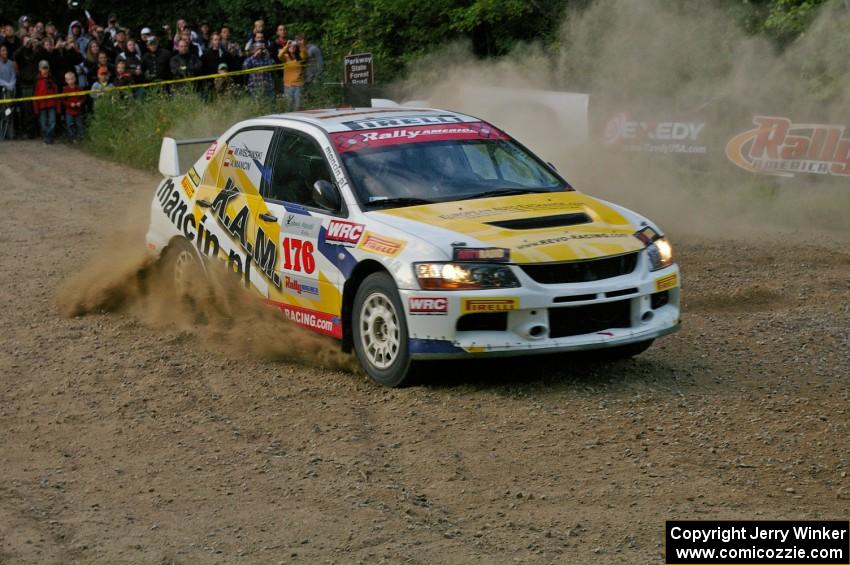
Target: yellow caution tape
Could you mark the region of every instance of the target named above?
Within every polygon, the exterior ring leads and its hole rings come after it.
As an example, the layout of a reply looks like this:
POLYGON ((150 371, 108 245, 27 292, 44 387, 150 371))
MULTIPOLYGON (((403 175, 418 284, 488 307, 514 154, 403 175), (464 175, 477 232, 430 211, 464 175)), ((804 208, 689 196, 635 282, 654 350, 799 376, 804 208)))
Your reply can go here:
POLYGON ((9 99, 0 99, 0 105, 28 101, 53 99, 87 95, 93 93, 104 94, 119 91, 160 86, 221 78, 227 76, 237 76, 283 69, 283 64, 275 64, 271 65, 221 73, 177 79, 173 79, 147 83, 105 88, 98 90, 91 90, 61 93, 49 95, 24 97, 9 99))

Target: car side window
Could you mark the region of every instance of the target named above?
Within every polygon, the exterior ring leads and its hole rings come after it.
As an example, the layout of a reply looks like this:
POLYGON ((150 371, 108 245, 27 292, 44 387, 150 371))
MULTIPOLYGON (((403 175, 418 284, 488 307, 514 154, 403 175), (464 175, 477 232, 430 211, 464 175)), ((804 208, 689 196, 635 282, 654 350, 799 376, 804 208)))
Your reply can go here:
POLYGON ((327 166, 321 150, 317 142, 305 134, 284 129, 281 134, 275 149, 275 157, 271 179, 266 196, 270 199, 299 204, 308 207, 320 207, 313 199, 313 184, 319 180, 333 181, 333 177, 327 166))
POLYGON ((220 172, 222 179, 222 189, 225 185, 234 190, 254 194, 259 193, 262 186, 268 182, 265 164, 268 158, 268 153, 274 133, 272 128, 252 127, 239 131, 227 140, 226 153, 222 160, 220 172))

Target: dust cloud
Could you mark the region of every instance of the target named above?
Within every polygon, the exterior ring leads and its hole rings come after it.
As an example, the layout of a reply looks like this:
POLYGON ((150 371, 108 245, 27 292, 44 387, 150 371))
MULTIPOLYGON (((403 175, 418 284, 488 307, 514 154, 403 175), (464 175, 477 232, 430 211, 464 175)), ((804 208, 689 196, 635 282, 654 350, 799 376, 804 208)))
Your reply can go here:
MULTIPOLYGON (((359 372, 355 358, 341 351, 338 342, 305 329, 285 319, 279 311, 266 305, 253 293, 243 287, 236 276, 220 262, 208 262, 206 273, 199 272, 189 295, 177 296, 167 257, 160 261, 152 259, 146 250, 142 226, 138 220, 131 220, 125 227, 103 238, 109 244, 100 250, 57 290, 56 301, 60 311, 68 317, 107 312, 126 312, 148 326, 168 331, 192 332, 209 350, 231 357, 242 355, 277 361, 300 363, 349 372, 359 372)), ((128 218, 148 218, 146 213, 134 213, 128 218)))
POLYGON ((580 190, 625 205, 654 219, 670 232, 703 235, 723 233, 731 237, 756 236, 779 229, 848 231, 849 178, 811 174, 785 178, 747 173, 727 160, 722 149, 731 136, 753 128, 752 115, 786 116, 796 123, 849 124, 850 92, 844 86, 850 83, 850 12, 841 3, 827 4, 802 38, 782 50, 766 39, 737 28, 732 3, 652 1, 598 0, 562 23, 557 46, 521 45, 509 55, 495 60, 476 61, 464 44, 453 44, 414 64, 409 77, 393 86, 391 96, 397 100, 428 100, 431 105, 465 112, 492 121, 551 162, 580 190), (602 142, 607 119, 623 111, 638 120, 705 122, 707 133, 707 153, 697 160, 687 156, 618 151, 602 142), (488 96, 485 89, 494 87, 513 89, 540 89, 590 94, 588 141, 577 146, 554 119, 518 94, 509 106, 502 96, 488 96))

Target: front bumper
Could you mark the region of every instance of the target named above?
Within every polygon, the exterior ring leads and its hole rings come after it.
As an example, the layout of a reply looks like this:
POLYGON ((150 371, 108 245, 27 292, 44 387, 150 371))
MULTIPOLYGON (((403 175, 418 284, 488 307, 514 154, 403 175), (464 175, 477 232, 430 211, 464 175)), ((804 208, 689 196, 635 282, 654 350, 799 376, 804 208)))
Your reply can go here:
POLYGON ((676 331, 679 325, 680 275, 676 265, 651 273, 641 260, 633 273, 592 282, 557 284, 538 284, 516 267, 515 272, 523 285, 519 288, 478 291, 447 291, 400 290, 408 324, 411 355, 415 358, 449 358, 466 355, 516 355, 574 351, 612 347, 650 340, 676 331))

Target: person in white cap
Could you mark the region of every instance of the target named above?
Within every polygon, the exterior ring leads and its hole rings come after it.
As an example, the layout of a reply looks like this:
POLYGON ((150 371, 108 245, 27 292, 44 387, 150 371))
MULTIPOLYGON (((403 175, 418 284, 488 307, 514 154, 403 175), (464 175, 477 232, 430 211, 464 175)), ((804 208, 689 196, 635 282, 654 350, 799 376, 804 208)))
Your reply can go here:
POLYGON ((147 44, 147 41, 148 37, 152 35, 152 31, 151 28, 147 27, 143 27, 140 32, 140 36, 142 41, 142 44, 147 44))

